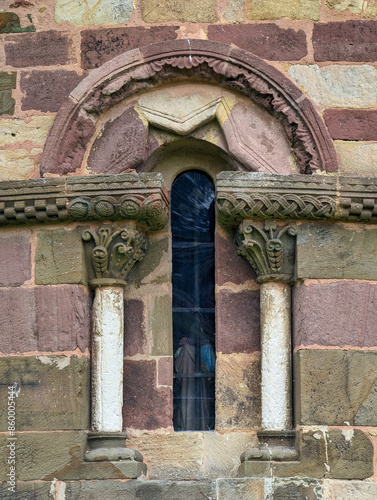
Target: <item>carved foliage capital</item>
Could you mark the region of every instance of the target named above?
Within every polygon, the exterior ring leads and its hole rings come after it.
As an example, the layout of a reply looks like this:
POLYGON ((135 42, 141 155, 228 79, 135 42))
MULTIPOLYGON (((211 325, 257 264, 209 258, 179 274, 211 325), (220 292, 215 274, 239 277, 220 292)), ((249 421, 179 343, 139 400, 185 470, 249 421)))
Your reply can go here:
POLYGON ((294 275, 296 229, 294 225, 289 225, 282 227, 277 227, 275 221, 265 221, 263 225, 249 220, 245 220, 240 224, 236 236, 236 240, 238 247, 238 254, 246 258, 258 275, 257 282, 261 283, 269 281, 278 281, 289 282, 293 281, 294 275))
POLYGON ((147 247, 147 240, 144 234, 139 230, 127 227, 121 228, 114 228, 107 225, 103 225, 96 231, 89 229, 83 231, 82 238, 86 243, 88 272, 91 286, 110 285, 124 285, 126 277, 136 262, 140 261, 144 258, 147 247))

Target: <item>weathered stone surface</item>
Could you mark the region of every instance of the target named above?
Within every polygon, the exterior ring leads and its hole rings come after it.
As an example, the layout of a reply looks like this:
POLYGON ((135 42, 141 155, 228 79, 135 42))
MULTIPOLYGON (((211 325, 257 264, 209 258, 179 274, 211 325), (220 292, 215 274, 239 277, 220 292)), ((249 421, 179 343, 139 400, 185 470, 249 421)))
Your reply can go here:
POLYGON ((325 480, 323 484, 323 490, 324 500, 348 500, 350 499, 355 500, 374 500, 377 496, 377 484, 374 482, 350 481, 337 481, 325 480))
POLYGON ((298 60, 306 56, 307 52, 306 41, 306 33, 302 30, 284 29, 272 23, 256 25, 213 25, 208 27, 208 38, 217 41, 227 43, 231 42, 241 48, 245 49, 262 58, 272 60, 298 60))
POLYGON ((301 283, 293 288, 293 338, 295 346, 303 345, 307 346, 314 345, 343 347, 347 346, 370 347, 377 345, 376 331, 375 326, 377 322, 377 311, 375 306, 377 299, 377 286, 368 282, 356 281, 349 281, 333 283, 324 282, 317 283, 301 283))
POLYGON ((245 479, 229 478, 224 479, 219 479, 216 481, 218 490, 217 500, 266 500, 264 480, 263 479, 249 478, 245 479))
POLYGON ((176 479, 201 478, 201 466, 203 455, 203 432, 188 432, 175 432, 159 434, 155 433, 143 433, 139 436, 130 436, 127 440, 127 446, 138 450, 142 453, 144 460, 148 465, 148 474, 151 479, 176 479))
POLYGON ((216 363, 216 429, 248 429, 260 426, 261 416, 261 378, 260 355, 256 353, 252 355, 248 354, 232 354, 226 355, 218 353, 216 363))
POLYGON ((57 70, 53 71, 40 71, 22 72, 20 86, 24 95, 21 101, 21 110, 28 110, 33 109, 45 112, 56 112, 64 101, 68 96, 72 89, 76 87, 85 75, 79 75, 74 71, 57 70))
MULTIPOLYGON (((52 430, 85 429, 89 427, 89 377, 90 373, 89 362, 85 357, 49 356, 37 356, 35 357, 10 357, 0 358, 0 364, 2 376, 1 396, 5 402, 7 398, 7 387, 12 385, 16 382, 20 385, 21 390, 16 401, 16 430, 52 430)), ((6 406, 2 405, 0 419, 2 432, 7 429, 6 416, 6 406)), ((45 475, 25 478, 18 475, 18 479, 41 479, 45 475)))
POLYGON ((58 24, 65 21, 75 25, 89 25, 112 24, 125 24, 130 18, 134 8, 133 0, 103 0, 86 2, 86 0, 57 0, 55 7, 55 19, 58 24))
POLYGON ((163 296, 156 296, 153 303, 150 307, 148 314, 150 335, 152 336, 153 340, 152 355, 157 356, 173 355, 172 336, 172 317, 171 312, 172 304, 170 295, 163 296))
POLYGON ((12 96, 12 89, 16 89, 16 84, 17 72, 10 73, 0 72, 0 115, 5 114, 13 115, 14 111, 15 101, 12 96))
POLYGON ((207 22, 209 23, 218 21, 216 9, 217 5, 216 0, 192 0, 189 2, 177 2, 173 0, 166 0, 162 3, 157 0, 141 0, 141 11, 143 20, 148 23, 172 21, 191 22, 207 22))
POLYGON ((129 481, 125 482, 99 481, 92 481, 68 483, 65 490, 65 500, 80 500, 84 498, 89 498, 92 500, 102 500, 105 498, 108 500, 135 500, 139 499, 148 500, 176 500, 180 499, 191 500, 206 500, 215 498, 215 485, 207 481, 181 481, 183 482, 150 480, 148 481, 129 481))
POLYGON ((31 251, 30 234, 25 232, 26 233, 2 233, 0 236, 0 245, 1 249, 0 256, 0 286, 19 286, 31 278, 31 251))
POLYGON ((106 123, 102 132, 95 141, 88 160, 88 167, 91 172, 106 174, 118 174, 130 168, 135 168, 143 162, 147 153, 148 126, 143 121, 135 109, 132 107, 127 110, 118 118, 113 121, 106 123))
MULTIPOLYGON (((17 459, 17 480, 21 481, 40 480, 47 480, 51 481, 55 478, 59 478, 60 474, 73 468, 78 465, 81 461, 82 450, 85 445, 85 433, 79 432, 35 432, 17 433, 17 445, 16 449, 17 459)), ((8 435, 4 434, 0 436, 0 461, 6 465, 8 452, 5 444, 8 435)), ((6 481, 7 468, 3 466, 0 470, 0 480, 6 481)))
POLYGON ((133 356, 137 354, 147 354, 147 340, 145 334, 144 308, 144 304, 142 300, 132 299, 125 300, 124 319, 124 350, 125 356, 133 356))
POLYGON ((309 425, 313 424, 328 425, 365 425, 372 426, 377 425, 377 375, 375 369, 377 358, 377 351, 314 350, 298 350, 294 355, 295 391, 295 414, 298 424, 309 425))
POLYGON ((34 25, 30 25, 22 28, 20 24, 20 19, 18 15, 12 12, 2 12, 0 15, 0 33, 16 33, 31 32, 35 32, 36 30, 34 25))
POLYGON ((78 348, 82 351, 89 348, 90 344, 90 314, 91 300, 86 290, 82 287, 75 286, 57 287, 48 287, 44 286, 35 288, 38 344, 38 349, 42 351, 61 351, 68 350, 72 351, 78 348))
POLYGON ((0 150, 0 163, 3 167, 0 171, 0 181, 13 180, 22 180, 27 179, 33 176, 33 173, 37 174, 36 169, 36 163, 33 158, 41 156, 42 149, 38 148, 34 148, 30 151, 25 149, 9 150, 0 150))
POLYGON ((69 51, 71 46, 71 42, 66 34, 55 31, 41 31, 41 32, 30 34, 25 34, 21 37, 16 35, 9 35, 6 39, 5 46, 6 64, 15 67, 21 67, 38 66, 42 64, 46 66, 67 64, 69 60, 69 51))
POLYGON ((326 109, 324 113, 324 118, 328 129, 332 138, 334 139, 350 141, 377 141, 377 134, 376 130, 377 126, 377 110, 368 110, 346 109, 341 110, 333 109, 326 109))
POLYGON ((172 397, 172 390, 167 387, 161 387, 157 388, 157 373, 155 360, 147 361, 143 360, 139 361, 126 360, 124 366, 124 394, 123 417, 123 424, 125 428, 131 427, 138 429, 146 429, 150 430, 165 427, 170 427, 172 424, 172 414, 173 410, 172 397))
POLYGON ((326 61, 343 61, 366 62, 374 62, 377 58, 377 22, 373 21, 360 21, 353 20, 344 22, 320 23, 314 25, 313 34, 314 59, 319 62, 326 61))
POLYGON ((329 65, 320 68, 316 65, 309 66, 305 65, 293 65, 288 72, 289 76, 300 86, 304 88, 315 103, 325 107, 356 108, 368 108, 377 106, 377 90, 375 83, 377 76, 377 70, 373 66, 367 65, 329 65))
POLYGON ((377 280, 377 230, 371 227, 342 224, 333 225, 327 224, 313 224, 302 225, 297 236, 297 278, 334 279, 358 279, 377 280))
POLYGON ((259 290, 245 290, 237 292, 229 291, 224 289, 217 292, 216 303, 217 318, 216 345, 216 351, 223 353, 250 353, 260 350, 259 305, 259 290))
POLYGON ((360 14, 364 12, 369 14, 375 5, 375 1, 373 0, 366 5, 363 0, 327 0, 326 5, 328 7, 335 10, 342 11, 349 10, 350 12, 360 14))
POLYGON ((353 175, 373 177, 377 176, 377 171, 375 159, 377 155, 377 143, 371 142, 335 141, 335 145, 339 159, 339 168, 342 175, 353 175))
POLYGON ((33 290, 28 288, 0 288, 0 315, 1 319, 0 326, 0 351, 4 353, 33 351, 37 349, 37 332, 36 323, 35 300, 33 290))
POLYGON ((273 491, 272 500, 314 500, 322 499, 322 484, 318 481, 310 479, 303 480, 295 479, 287 479, 287 480, 275 478, 272 481, 272 489, 273 491))
POLYGON ((245 16, 244 11, 244 0, 227 0, 223 12, 221 16, 221 21, 231 23, 242 22, 245 16))
POLYGON ((34 145, 43 146, 46 140, 47 135, 52 124, 54 117, 52 116, 36 116, 27 121, 16 119, 0 120, 0 146, 7 146, 26 141, 30 141, 34 145))
MULTIPOLYGON (((246 461, 242 463, 239 469, 239 474, 246 477, 282 477, 291 478, 295 476, 299 478, 312 478, 304 480, 308 489, 304 493, 314 500, 319 496, 312 497, 313 493, 320 493, 320 484, 313 481, 313 478, 322 479, 326 478, 341 479, 367 479, 373 474, 373 446, 367 435, 359 429, 342 430, 336 429, 325 430, 319 429, 303 432, 299 439, 300 455, 299 461, 285 462, 270 462, 246 461)), ((305 484, 296 483, 297 488, 287 481, 286 485, 288 496, 277 497, 282 499, 303 498, 302 496, 289 496, 290 494, 295 495, 297 491, 301 494, 300 490, 305 484)), ((279 489, 279 483, 276 479, 275 485, 283 496, 285 487, 279 489)))
POLYGON ((16 493, 8 489, 10 485, 6 482, 0 484, 0 497, 4 500, 13 500, 17 497, 17 500, 44 500, 48 499, 51 487, 51 483, 45 481, 25 482, 17 481, 15 488, 16 493))
POLYGON ((76 286, 67 286, 65 287, 8 288, 0 289, 0 310, 1 320, 0 324, 1 352, 6 353, 28 352, 37 350, 44 351, 71 351, 78 348, 83 351, 89 347, 90 337, 90 299, 83 288, 76 286))
MULTIPOLYGON (((257 441, 256 435, 249 432, 203 432, 203 454, 201 476, 212 479, 216 479, 220 477, 228 478, 236 475, 239 464, 239 458, 244 450, 253 444, 255 445, 257 441)), ((243 497, 237 495, 242 491, 246 491, 243 485, 239 485, 236 479, 235 483, 230 482, 230 488, 226 488, 225 484, 227 480, 221 481, 220 479, 219 488, 227 500, 226 493, 233 491, 233 498, 238 500, 243 497)), ((260 481, 256 481, 256 484, 249 484, 249 492, 256 493, 260 491, 260 481)), ((223 498, 221 495, 217 498, 223 498)))
POLYGON ((160 385, 173 386, 173 357, 162 357, 158 359, 157 370, 158 377, 157 378, 157 383, 160 387, 160 385))
POLYGON ((58 284, 85 283, 85 270, 83 244, 81 236, 82 232, 80 228, 69 230, 61 229, 51 230, 42 230, 38 235, 38 239, 35 262, 35 280, 36 284, 58 284))
POLYGON ((143 27, 119 28, 91 30, 85 30, 81 32, 82 39, 81 42, 81 64, 84 69, 89 69, 98 67, 107 61, 122 53, 134 48, 177 38, 176 30, 179 28, 176 26, 159 26, 157 27, 151 27, 147 29, 143 27))
POLYGON ((234 240, 233 234, 217 229, 215 236, 215 240, 216 284, 221 286, 227 283, 232 283, 238 285, 243 284, 250 280, 254 282, 256 279, 256 274, 251 265, 242 257, 237 254, 237 246, 234 240))
POLYGON ((265 20, 278 19, 286 17, 294 19, 311 19, 315 21, 319 21, 320 7, 320 1, 316 0, 303 0, 283 1, 277 2, 273 0, 260 0, 257 2, 254 0, 247 0, 246 5, 246 14, 249 19, 256 20, 265 20))

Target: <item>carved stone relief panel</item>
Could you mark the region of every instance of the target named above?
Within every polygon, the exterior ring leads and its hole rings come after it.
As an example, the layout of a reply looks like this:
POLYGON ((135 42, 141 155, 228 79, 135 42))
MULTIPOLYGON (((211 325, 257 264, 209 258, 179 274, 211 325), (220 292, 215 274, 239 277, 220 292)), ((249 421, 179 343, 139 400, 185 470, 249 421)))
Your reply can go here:
POLYGON ((277 120, 246 97, 214 85, 186 83, 178 85, 172 85, 156 89, 132 99, 103 115, 97 128, 97 134, 87 161, 87 169, 93 173, 120 173, 130 168, 144 171, 143 165, 150 156, 175 141, 185 139, 196 139, 213 145, 239 164, 239 169, 285 174, 298 173, 299 167, 283 128, 277 120))

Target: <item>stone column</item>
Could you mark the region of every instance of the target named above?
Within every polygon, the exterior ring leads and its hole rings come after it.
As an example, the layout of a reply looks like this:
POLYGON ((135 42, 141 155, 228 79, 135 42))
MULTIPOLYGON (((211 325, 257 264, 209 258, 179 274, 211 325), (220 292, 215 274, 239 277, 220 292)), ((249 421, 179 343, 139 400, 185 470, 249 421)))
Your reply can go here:
POLYGON ((124 307, 123 288, 126 284, 125 279, 135 263, 143 259, 147 246, 147 241, 144 235, 131 224, 120 228, 104 225, 96 232, 89 229, 83 232, 82 237, 85 242, 88 264, 89 286, 95 289, 95 294, 92 313, 93 334, 92 343, 92 432, 88 437, 89 448, 86 453, 85 461, 128 461, 129 469, 129 477, 135 477, 146 471, 146 465, 142 463, 142 457, 140 453, 125 447, 127 434, 122 432, 123 382, 124 307))
POLYGON ((290 225, 277 228, 275 221, 266 221, 264 225, 245 219, 240 225, 236 237, 239 254, 245 257, 257 273, 257 282, 261 284, 260 295, 260 308, 262 385, 262 432, 258 434, 263 447, 254 450, 250 450, 244 460, 250 460, 254 459, 265 460, 276 458, 282 459, 285 455, 291 459, 294 455, 294 450, 289 450, 286 454, 282 445, 284 440, 293 441, 290 432, 292 427, 291 354, 291 285, 294 275, 295 241, 296 231, 294 226, 290 225))

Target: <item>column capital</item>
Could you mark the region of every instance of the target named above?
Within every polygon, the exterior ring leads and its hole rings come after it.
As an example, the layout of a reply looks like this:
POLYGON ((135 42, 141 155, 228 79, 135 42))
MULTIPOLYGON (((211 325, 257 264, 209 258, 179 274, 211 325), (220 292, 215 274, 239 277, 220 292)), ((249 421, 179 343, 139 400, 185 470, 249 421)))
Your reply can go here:
POLYGON ((297 231, 294 225, 277 226, 275 221, 266 221, 263 223, 255 222, 251 220, 244 220, 239 226, 236 236, 236 242, 238 246, 238 254, 246 258, 257 274, 257 283, 263 283, 269 281, 278 281, 291 283, 294 279, 294 273, 296 237, 297 231))
POLYGON ((92 287, 105 286, 125 286, 125 280, 128 274, 136 262, 140 261, 144 258, 148 243, 144 233, 133 227, 113 227, 110 225, 103 225, 96 231, 89 229, 85 229, 82 234, 82 239, 86 242, 87 256, 86 260, 89 278, 89 284, 92 287))

